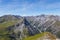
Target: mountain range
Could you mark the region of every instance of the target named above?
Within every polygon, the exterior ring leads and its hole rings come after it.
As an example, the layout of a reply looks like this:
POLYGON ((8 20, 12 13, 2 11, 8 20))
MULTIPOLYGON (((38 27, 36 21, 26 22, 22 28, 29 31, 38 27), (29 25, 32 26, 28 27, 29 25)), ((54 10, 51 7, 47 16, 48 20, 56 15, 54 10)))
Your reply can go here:
POLYGON ((40 40, 49 39, 53 40, 54 39, 55 40, 60 38, 60 16, 56 15, 45 15, 31 16, 25 16, 21 17, 23 16, 13 15, 3 15, 5 16, 1 16, 0 19, 0 40, 40 40))

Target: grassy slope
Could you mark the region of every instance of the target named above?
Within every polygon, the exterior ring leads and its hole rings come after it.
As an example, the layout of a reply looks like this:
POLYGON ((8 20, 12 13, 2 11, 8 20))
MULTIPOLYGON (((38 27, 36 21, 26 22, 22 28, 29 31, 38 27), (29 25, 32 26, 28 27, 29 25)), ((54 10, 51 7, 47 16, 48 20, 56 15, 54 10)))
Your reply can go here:
POLYGON ((0 29, 3 28, 5 28, 14 24, 17 23, 17 19, 15 22, 15 20, 13 21, 7 21, 3 23, 0 24, 0 29))
POLYGON ((19 21, 17 20, 13 20, 15 21, 6 21, 2 23, 0 23, 0 33, 4 32, 6 28, 13 25, 19 21))
POLYGON ((54 38, 56 37, 51 34, 47 32, 43 32, 45 33, 38 34, 30 37, 28 37, 22 40, 37 40, 37 38, 41 38, 42 36, 42 39, 45 34, 49 34, 50 37, 51 35, 51 39, 56 39, 54 38))
POLYGON ((23 39, 26 40, 34 40, 38 38, 43 36, 44 34, 45 33, 40 33, 42 34, 38 34, 33 36, 31 36, 23 39))
POLYGON ((15 24, 20 20, 14 20, 12 21, 6 21, 2 23, 0 23, 0 35, 4 35, 2 36, 0 36, 0 40, 9 40, 9 37, 8 39, 7 35, 4 34, 8 34, 8 30, 6 30, 6 28, 15 24))

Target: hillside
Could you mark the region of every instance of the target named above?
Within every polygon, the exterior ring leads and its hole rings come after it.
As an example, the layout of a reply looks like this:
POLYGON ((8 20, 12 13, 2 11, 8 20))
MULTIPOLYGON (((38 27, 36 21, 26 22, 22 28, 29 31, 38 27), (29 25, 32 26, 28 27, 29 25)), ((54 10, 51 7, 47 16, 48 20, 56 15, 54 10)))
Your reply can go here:
POLYGON ((47 39, 52 40, 56 40, 56 37, 50 33, 48 32, 44 32, 40 34, 39 34, 29 37, 28 37, 23 40, 49 40, 47 39))
POLYGON ((19 22, 23 20, 21 18, 23 18, 21 17, 19 18, 19 17, 13 15, 4 15, 4 16, 0 17, 0 40, 8 40, 9 38, 7 38, 8 36, 7 34, 11 34, 13 30, 11 32, 8 30, 8 28, 13 28, 11 26, 15 25, 16 24, 19 22), (21 20, 20 19, 21 19, 21 20))

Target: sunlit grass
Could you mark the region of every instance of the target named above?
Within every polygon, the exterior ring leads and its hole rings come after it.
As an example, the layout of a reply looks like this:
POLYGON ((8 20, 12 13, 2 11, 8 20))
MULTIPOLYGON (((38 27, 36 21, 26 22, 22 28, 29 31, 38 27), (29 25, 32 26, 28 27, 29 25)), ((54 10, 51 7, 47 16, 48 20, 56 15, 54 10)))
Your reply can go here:
POLYGON ((40 34, 39 34, 32 36, 22 39, 24 40, 35 40, 40 37, 41 37, 46 33, 42 33, 40 34))
POLYGON ((56 37, 50 33, 48 32, 45 32, 32 36, 24 38, 23 40, 37 40, 39 38, 46 36, 47 33, 50 37, 50 39, 55 39, 56 37))

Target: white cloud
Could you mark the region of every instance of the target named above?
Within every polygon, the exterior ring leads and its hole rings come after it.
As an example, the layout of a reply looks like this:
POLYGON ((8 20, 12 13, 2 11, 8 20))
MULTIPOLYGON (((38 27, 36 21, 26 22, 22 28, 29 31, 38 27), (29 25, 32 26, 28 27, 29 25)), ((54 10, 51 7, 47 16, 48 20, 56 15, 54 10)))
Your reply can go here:
POLYGON ((21 16, 28 16, 26 14, 22 14, 21 16))

